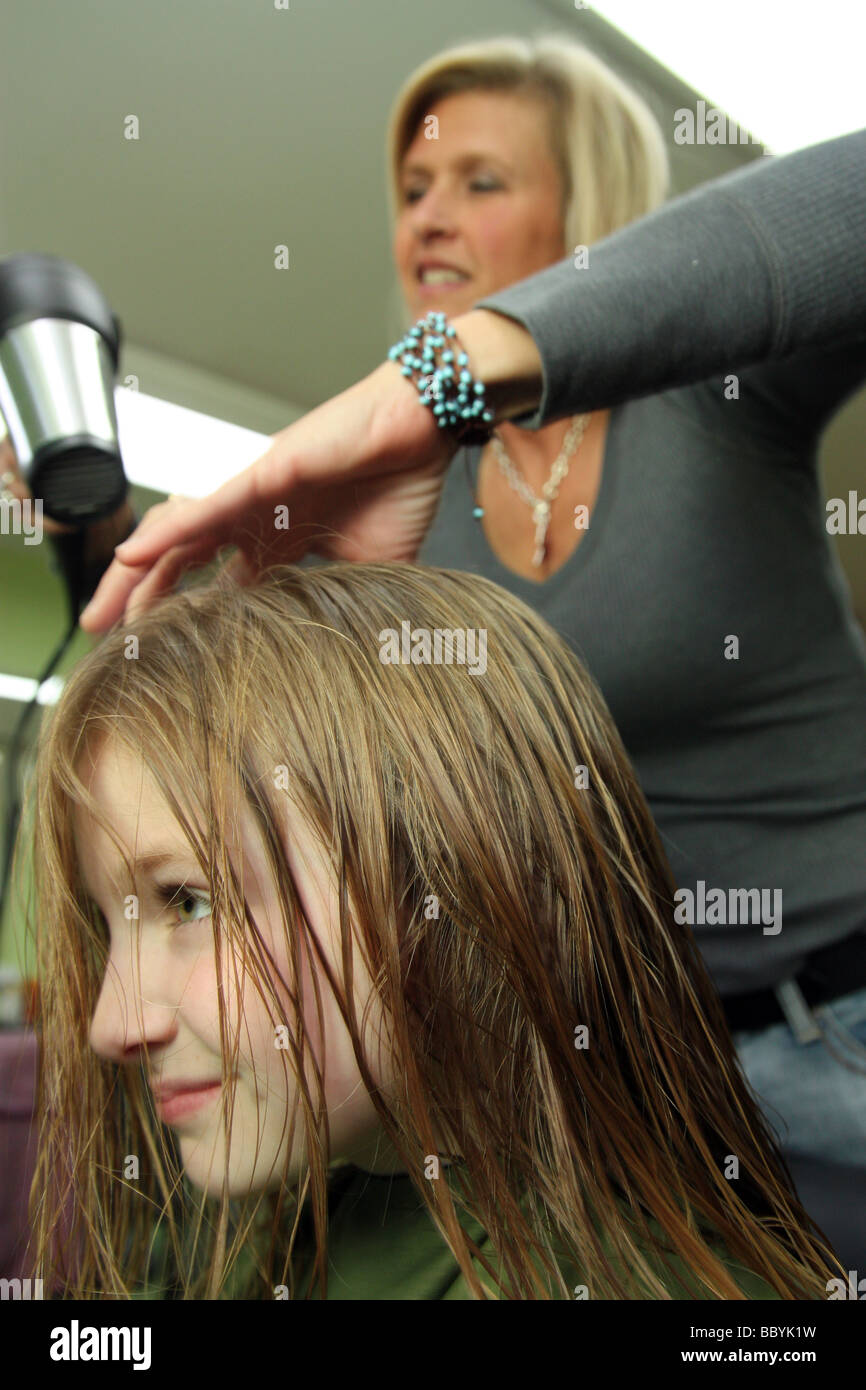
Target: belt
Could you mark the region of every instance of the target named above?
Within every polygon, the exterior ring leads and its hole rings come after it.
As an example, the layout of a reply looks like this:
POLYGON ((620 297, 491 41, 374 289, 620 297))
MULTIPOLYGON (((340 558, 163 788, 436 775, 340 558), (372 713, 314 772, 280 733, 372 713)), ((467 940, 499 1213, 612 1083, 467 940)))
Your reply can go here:
MULTIPOLYGON (((866 986, 866 930, 860 930, 852 936, 812 954, 793 980, 806 1004, 812 1008, 866 986)), ((776 987, 768 986, 755 991, 722 997, 722 1003, 731 1031, 760 1029, 790 1018, 789 1012, 780 1001, 776 987)), ((792 981, 780 982, 782 989, 792 981)))

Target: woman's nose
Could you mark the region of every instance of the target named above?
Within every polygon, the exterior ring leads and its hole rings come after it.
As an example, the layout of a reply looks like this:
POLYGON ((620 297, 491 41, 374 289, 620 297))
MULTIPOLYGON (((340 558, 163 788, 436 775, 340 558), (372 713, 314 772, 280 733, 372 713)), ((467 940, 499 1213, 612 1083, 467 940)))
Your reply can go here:
POLYGON ((412 227, 417 235, 423 235, 432 231, 454 231, 454 209, 453 202, 448 192, 437 184, 430 184, 407 208, 412 227))
POLYGON ((132 1060, 132 1056, 145 1044, 151 1048, 171 1041, 177 1030, 178 1005, 171 1005, 161 984, 158 962, 134 945, 127 944, 120 950, 111 952, 90 1029, 90 1045, 96 1053, 106 1059, 120 1063, 132 1060))

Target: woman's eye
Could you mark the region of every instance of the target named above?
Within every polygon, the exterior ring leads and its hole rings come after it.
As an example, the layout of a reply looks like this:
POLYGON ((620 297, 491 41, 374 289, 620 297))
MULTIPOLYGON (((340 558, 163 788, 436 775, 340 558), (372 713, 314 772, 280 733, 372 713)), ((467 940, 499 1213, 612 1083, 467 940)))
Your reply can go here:
MULTIPOLYGON (((489 177, 481 179, 475 179, 471 181, 470 186, 472 191, 486 192, 499 190, 502 186, 499 182, 489 177)), ((404 190, 404 202, 409 203, 416 202, 423 194, 425 190, 416 188, 404 190)))

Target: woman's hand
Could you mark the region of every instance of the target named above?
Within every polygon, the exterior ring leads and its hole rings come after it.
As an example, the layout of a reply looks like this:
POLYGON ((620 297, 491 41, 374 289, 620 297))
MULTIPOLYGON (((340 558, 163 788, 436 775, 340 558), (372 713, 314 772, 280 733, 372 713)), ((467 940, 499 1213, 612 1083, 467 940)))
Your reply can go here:
MULTIPOLYGON (((21 478, 19 464, 11 440, 7 434, 0 442, 0 475, 10 475, 5 484, 10 495, 22 501, 34 499, 31 491, 21 478)), ((76 528, 53 521, 49 516, 43 514, 42 529, 46 535, 58 535, 72 532, 76 528)))
POLYGON ((107 630, 121 615, 130 618, 173 589, 180 576, 191 567, 206 564, 227 544, 238 548, 225 567, 240 584, 251 584, 270 564, 295 562, 311 551, 327 558, 357 561, 413 561, 434 518, 447 466, 459 446, 418 399, 416 387, 403 376, 397 364, 388 360, 361 381, 274 435, 265 454, 206 498, 195 500, 175 497, 150 509, 132 536, 121 546, 81 618, 81 627, 91 634, 107 630), (288 509, 288 528, 281 529, 279 509, 288 509))
MULTIPOLYGON (((81 529, 86 533, 82 553, 82 563, 88 584, 95 584, 97 575, 102 574, 111 562, 115 545, 128 535, 135 522, 134 514, 127 498, 110 516, 87 522, 81 527, 60 523, 43 513, 42 530, 46 536, 55 537, 72 534, 81 529)), ((32 493, 21 477, 19 465, 12 442, 7 435, 0 443, 0 477, 6 477, 5 486, 11 496, 23 501, 29 499, 34 501, 32 493)))
MULTIPOLYGON (((446 470, 458 446, 453 435, 441 429, 395 361, 387 360, 366 378, 273 436, 271 446, 255 463, 203 500, 173 498, 149 510, 132 536, 122 544, 79 622, 86 632, 103 632, 122 616, 130 618, 173 589, 180 576, 191 567, 208 563, 226 544, 238 547, 225 569, 241 584, 251 584, 270 564, 295 562, 311 551, 326 558, 356 561, 414 561, 436 513, 446 470), (288 528, 282 528, 280 510, 288 508, 288 528)), ((485 384, 485 401, 496 422, 535 409, 542 395, 543 371, 539 350, 528 330, 495 310, 473 309, 453 321, 476 378, 485 384)))

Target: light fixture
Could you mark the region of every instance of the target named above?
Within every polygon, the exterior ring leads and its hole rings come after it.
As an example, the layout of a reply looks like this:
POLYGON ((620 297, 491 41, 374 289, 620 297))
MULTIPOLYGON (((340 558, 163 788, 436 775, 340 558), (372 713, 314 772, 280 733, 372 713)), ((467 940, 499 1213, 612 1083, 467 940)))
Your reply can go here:
POLYGON ((846 0, 823 0, 819 7, 804 0, 727 0, 723 6, 685 8, 679 0, 592 0, 590 5, 575 4, 574 9, 590 8, 673 73, 685 80, 708 104, 722 110, 772 153, 781 155, 857 130, 866 125, 862 68, 866 42, 866 8, 846 0))

